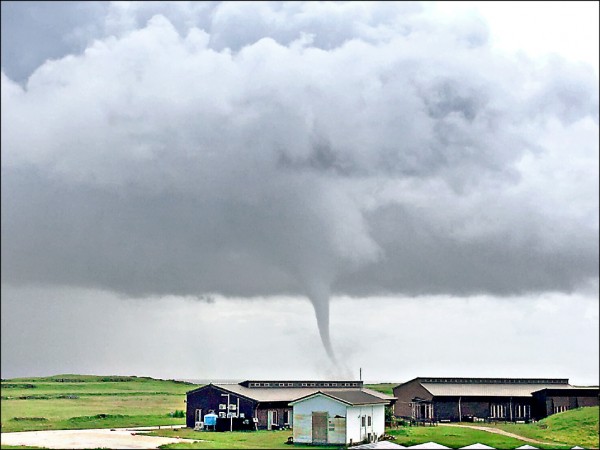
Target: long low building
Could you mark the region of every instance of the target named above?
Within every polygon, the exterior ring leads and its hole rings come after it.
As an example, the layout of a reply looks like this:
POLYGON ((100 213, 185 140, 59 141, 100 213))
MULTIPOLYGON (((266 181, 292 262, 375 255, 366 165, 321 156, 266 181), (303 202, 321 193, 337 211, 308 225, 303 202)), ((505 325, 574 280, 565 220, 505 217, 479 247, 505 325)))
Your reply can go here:
POLYGON ((358 391, 363 392, 385 401, 389 405, 393 404, 396 398, 364 387, 362 381, 319 381, 309 380, 301 381, 279 380, 248 380, 235 384, 210 384, 187 392, 186 423, 188 427, 193 428, 204 422, 204 416, 212 412, 218 415, 217 429, 278 429, 293 426, 293 419, 291 402, 318 392, 331 390, 346 391, 358 391))
POLYGON ((397 400, 394 406, 394 413, 396 417, 417 421, 451 421, 484 420, 527 421, 533 419, 540 419, 554 413, 584 406, 597 406, 599 402, 599 390, 597 386, 583 388, 570 385, 568 379, 512 378, 441 378, 419 377, 394 387, 393 392, 397 400))

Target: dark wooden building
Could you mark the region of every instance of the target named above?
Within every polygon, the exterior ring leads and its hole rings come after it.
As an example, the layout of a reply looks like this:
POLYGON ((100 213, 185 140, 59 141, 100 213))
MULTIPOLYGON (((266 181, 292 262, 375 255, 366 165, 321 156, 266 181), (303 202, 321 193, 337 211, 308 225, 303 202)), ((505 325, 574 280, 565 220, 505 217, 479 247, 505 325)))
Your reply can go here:
POLYGON ((599 387, 578 387, 572 386, 568 388, 559 388, 555 387, 542 389, 532 393, 534 401, 534 415, 538 417, 543 417, 575 408, 599 405, 599 387))
POLYGON ((191 428, 195 427, 197 423, 204 421, 204 416, 212 412, 218 415, 217 424, 217 430, 234 429, 278 429, 292 426, 292 407, 288 404, 297 399, 325 389, 348 389, 359 390, 369 393, 392 403, 395 398, 363 387, 362 381, 289 381, 274 380, 262 381, 248 380, 237 384, 210 384, 187 392, 187 404, 186 425, 191 428))
POLYGON ((524 421, 543 418, 552 413, 576 407, 598 405, 598 387, 582 389, 570 385, 566 379, 490 378, 425 378, 419 377, 395 387, 393 391, 397 400, 394 406, 394 414, 398 417, 418 421, 466 421, 475 420, 524 421))

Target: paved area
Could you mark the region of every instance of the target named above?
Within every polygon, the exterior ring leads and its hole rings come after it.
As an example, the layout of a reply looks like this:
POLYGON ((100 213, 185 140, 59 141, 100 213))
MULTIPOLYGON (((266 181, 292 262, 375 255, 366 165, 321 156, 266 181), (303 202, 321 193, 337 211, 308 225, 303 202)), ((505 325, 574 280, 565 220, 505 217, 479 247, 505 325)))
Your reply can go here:
MULTIPOLYGON (((140 427, 138 428, 118 428, 113 431, 109 429, 63 430, 34 431, 22 432, 0 433, 0 441, 2 445, 22 445, 43 447, 53 449, 92 449, 96 448, 119 449, 152 449, 164 444, 183 442, 194 442, 188 439, 148 436, 143 433, 160 427, 140 427)), ((162 426, 159 428, 181 428, 181 426, 171 427, 162 426)))
POLYGON ((462 425, 445 423, 441 423, 438 425, 444 426, 448 426, 469 428, 488 432, 503 435, 521 440, 526 442, 538 444, 554 445, 557 443, 552 443, 539 441, 519 435, 515 434, 499 429, 490 427, 480 426, 462 425))

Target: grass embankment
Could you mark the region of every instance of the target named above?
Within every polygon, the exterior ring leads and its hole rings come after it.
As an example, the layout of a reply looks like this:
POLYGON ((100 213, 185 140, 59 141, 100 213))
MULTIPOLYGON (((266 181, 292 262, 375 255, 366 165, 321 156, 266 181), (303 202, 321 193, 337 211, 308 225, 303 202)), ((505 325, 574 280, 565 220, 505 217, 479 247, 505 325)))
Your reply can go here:
POLYGON ((397 386, 398 386, 399 383, 380 383, 378 384, 372 384, 364 385, 364 387, 383 393, 387 395, 393 396, 393 388, 397 386))
POLYGON ((559 444, 565 444, 570 447, 573 446, 579 446, 596 449, 600 448, 599 435, 600 410, 599 407, 585 407, 552 415, 538 422, 530 424, 500 424, 492 425, 488 424, 485 426, 495 427, 519 435, 545 442, 551 442, 559 444))
POLYGON ((2 380, 0 384, 1 402, 1 427, 3 432, 58 429, 104 428, 177 424, 185 424, 185 417, 170 417, 170 413, 177 411, 185 411, 185 393, 196 385, 170 380, 160 380, 144 377, 73 375, 58 375, 50 377, 2 380))

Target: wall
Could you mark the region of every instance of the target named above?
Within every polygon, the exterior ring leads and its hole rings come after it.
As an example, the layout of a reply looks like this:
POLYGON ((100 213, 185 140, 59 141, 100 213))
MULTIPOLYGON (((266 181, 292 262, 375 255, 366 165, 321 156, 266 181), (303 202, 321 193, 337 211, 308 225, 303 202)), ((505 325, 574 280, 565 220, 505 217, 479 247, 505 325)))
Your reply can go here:
POLYGON ((342 444, 346 442, 346 420, 335 419, 335 416, 340 416, 346 419, 346 405, 322 395, 318 395, 295 404, 293 407, 293 437, 295 443, 312 443, 312 412, 328 412, 328 441, 331 443, 338 443, 342 444))
POLYGON ((385 431, 385 419, 384 404, 378 405, 369 405, 348 407, 347 411, 346 428, 346 435, 347 443, 350 443, 350 439, 354 443, 358 443, 366 439, 369 433, 377 437, 381 436, 385 431), (368 420, 365 421, 365 427, 362 427, 361 422, 361 416, 372 416, 372 423, 370 427, 368 425, 368 420))
POLYGON ((570 392, 563 390, 545 390, 536 392, 533 394, 536 401, 536 418, 542 418, 554 413, 554 407, 563 407, 568 410, 582 407, 599 405, 598 390, 591 389, 589 390, 574 390, 570 392))
POLYGON ((512 409, 512 420, 521 420, 525 418, 516 415, 517 410, 516 405, 529 405, 532 416, 534 412, 532 405, 534 399, 527 397, 461 397, 460 406, 460 416, 458 405, 459 401, 459 397, 434 397, 434 420, 441 420, 459 421, 461 417, 464 420, 470 417, 487 418, 491 416, 490 404, 503 405, 505 409, 505 416, 504 420, 511 421, 511 407, 512 409))
MULTIPOLYGON (((202 409, 202 416, 206 415, 210 410, 214 410, 217 415, 220 411, 219 404, 227 404, 227 398, 220 395, 228 392, 211 385, 207 385, 186 395, 186 426, 192 428, 195 426, 195 413, 196 409, 202 409)), ((253 419, 256 403, 246 398, 237 396, 236 394, 230 393, 230 404, 236 404, 239 398, 240 412, 244 414, 246 419, 253 419)), ((230 411, 235 413, 237 411, 230 411)))
POLYGON ((396 417, 411 418, 412 414, 412 408, 410 404, 413 398, 418 397, 427 400, 432 400, 432 395, 424 388, 423 388, 418 380, 413 380, 398 386, 393 389, 394 396, 398 399, 394 406, 394 414, 396 417))
POLYGON ((292 413, 292 409, 289 405, 289 402, 272 402, 268 403, 260 403, 257 410, 256 415, 259 421, 258 426, 259 429, 267 429, 268 421, 268 411, 272 410, 277 412, 277 424, 280 428, 284 426, 284 412, 288 410, 290 419, 293 424, 292 413))

